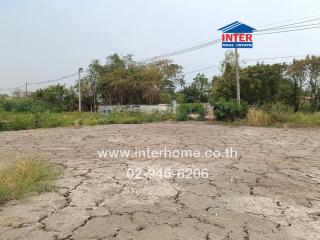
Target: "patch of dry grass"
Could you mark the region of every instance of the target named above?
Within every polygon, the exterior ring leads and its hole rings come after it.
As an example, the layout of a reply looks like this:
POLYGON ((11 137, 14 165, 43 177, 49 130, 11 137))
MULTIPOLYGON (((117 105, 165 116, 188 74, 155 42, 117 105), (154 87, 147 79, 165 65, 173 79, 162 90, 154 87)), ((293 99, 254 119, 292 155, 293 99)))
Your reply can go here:
POLYGON ((18 199, 22 197, 31 192, 40 192, 49 191, 51 188, 50 180, 52 180, 56 178, 59 172, 52 166, 42 161, 33 159, 19 159, 10 167, 0 170, 0 204, 13 199, 18 199))
POLYGON ((263 109, 250 108, 246 116, 246 120, 248 125, 253 126, 268 126, 272 124, 273 122, 273 120, 270 114, 262 110, 263 109))

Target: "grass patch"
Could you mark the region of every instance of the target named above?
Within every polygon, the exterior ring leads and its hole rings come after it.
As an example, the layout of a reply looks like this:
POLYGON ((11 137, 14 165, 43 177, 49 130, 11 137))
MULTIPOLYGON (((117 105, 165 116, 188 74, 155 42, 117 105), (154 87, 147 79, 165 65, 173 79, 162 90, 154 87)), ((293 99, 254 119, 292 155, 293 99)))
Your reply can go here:
POLYGON ((294 112, 291 108, 285 109, 281 109, 274 107, 268 110, 264 110, 255 108, 251 108, 248 113, 244 121, 237 121, 238 125, 262 126, 282 127, 286 126, 287 127, 320 127, 320 112, 311 113, 301 112, 294 112))
POLYGON ((263 109, 250 108, 246 116, 246 121, 248 125, 253 126, 268 126, 272 124, 273 122, 272 116, 268 113, 262 110, 263 109))
POLYGON ((40 128, 68 127, 76 125, 92 126, 102 124, 135 124, 153 122, 158 122, 176 119, 176 114, 167 112, 154 112, 150 113, 136 112, 114 112, 107 114, 102 113, 82 112, 83 113, 75 112, 51 113, 24 113, 4 112, 0 112, 0 131, 21 130, 40 128))
POLYGON ((295 113, 280 113, 279 115, 275 116, 276 115, 273 116, 275 120, 277 125, 285 125, 289 127, 320 127, 320 112, 310 113, 297 112, 295 113))
POLYGON ((38 193, 48 191, 52 188, 50 181, 56 178, 58 174, 57 169, 39 160, 22 159, 18 160, 10 167, 0 170, 0 205, 7 201, 15 199, 19 199, 29 193, 34 192, 38 193))

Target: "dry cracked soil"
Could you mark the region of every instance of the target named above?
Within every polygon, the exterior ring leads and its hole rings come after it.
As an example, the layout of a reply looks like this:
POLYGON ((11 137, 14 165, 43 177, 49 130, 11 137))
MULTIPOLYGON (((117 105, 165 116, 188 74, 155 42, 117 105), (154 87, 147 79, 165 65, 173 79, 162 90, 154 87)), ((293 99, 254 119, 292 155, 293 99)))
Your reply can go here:
POLYGON ((37 154, 62 168, 62 174, 54 183, 56 189, 52 192, 29 196, 19 201, 11 201, 0 207, 0 239, 111 239, 226 240, 305 239, 309 240, 320 239, 320 129, 287 129, 220 126, 203 123, 153 123, 138 125, 112 125, 76 128, 42 129, 0 133, 0 166, 9 166, 17 154, 37 154), (205 151, 210 149, 221 150, 231 147, 237 151, 237 157, 210 157, 161 158, 139 157, 113 157, 99 158, 97 151, 105 149, 146 149, 161 150, 165 148, 172 149, 183 149, 205 151), (138 179, 127 177, 127 169, 142 169, 145 174, 148 169, 169 169, 174 170, 187 168, 208 169, 208 178, 181 178, 174 174, 169 177, 151 177, 147 174, 138 179))

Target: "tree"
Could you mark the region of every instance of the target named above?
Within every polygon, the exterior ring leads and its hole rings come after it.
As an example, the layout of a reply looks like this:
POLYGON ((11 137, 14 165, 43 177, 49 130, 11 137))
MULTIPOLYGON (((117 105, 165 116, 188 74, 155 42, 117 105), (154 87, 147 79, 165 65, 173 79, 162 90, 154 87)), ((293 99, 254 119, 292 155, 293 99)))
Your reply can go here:
POLYGON ((308 56, 304 59, 300 60, 294 60, 292 64, 288 66, 287 75, 292 82, 294 86, 295 100, 295 106, 296 110, 300 110, 301 104, 301 98, 304 98, 307 94, 311 99, 311 111, 315 111, 320 109, 320 57, 312 56, 308 56))
POLYGON ((182 66, 175 64, 170 60, 166 59, 164 59, 151 64, 152 65, 159 69, 163 76, 163 81, 161 87, 161 92, 165 92, 170 94, 173 95, 177 85, 184 85, 185 83, 184 79, 182 75, 182 66))
POLYGON ((293 63, 289 65, 288 66, 286 74, 287 76, 291 81, 293 85, 293 89, 294 97, 293 105, 296 111, 300 110, 300 100, 303 96, 305 92, 304 90, 306 86, 306 68, 305 61, 303 60, 293 60, 293 63))
POLYGON ((306 62, 306 67, 307 85, 308 83, 307 89, 310 93, 311 101, 311 108, 314 112, 315 111, 320 109, 320 57, 313 56, 311 57, 307 56, 305 60, 306 62))
POLYGON ((55 106, 59 111, 73 111, 77 109, 77 102, 78 104, 77 96, 75 92, 72 88, 68 89, 64 85, 56 84, 58 85, 53 85, 46 88, 36 90, 35 92, 31 94, 31 97, 36 100, 41 100, 55 106))
POLYGON ((183 95, 183 99, 185 103, 203 102, 207 102, 208 100, 210 85, 208 78, 203 74, 199 73, 193 80, 193 81, 190 86, 185 87, 177 93, 183 95))
POLYGON ((251 104, 259 105, 276 101, 283 101, 291 105, 293 102, 292 89, 292 85, 288 79, 284 78, 284 73, 287 67, 285 64, 262 64, 258 63, 258 64, 244 68, 240 71, 241 98, 251 104), (285 95, 283 95, 282 90, 286 90, 285 95))
POLYGON ((200 102, 207 102, 208 100, 208 98, 210 87, 209 81, 207 77, 203 74, 201 74, 199 73, 193 80, 193 81, 192 85, 196 88, 200 95, 199 97, 200 102))
MULTIPOLYGON (((257 63, 257 64, 240 69, 240 78, 241 100, 245 101, 252 105, 260 105, 277 101, 281 101, 292 106, 295 104, 296 100, 294 89, 294 85, 286 75, 288 65, 284 64, 263 64, 257 63)), ((228 100, 236 99, 236 92, 235 69, 234 56, 233 52, 227 52, 224 59, 221 64, 221 76, 215 76, 212 85, 212 97, 215 101, 221 98, 228 100)))
POLYGON ((218 76, 214 77, 214 81, 212 83, 212 90, 211 88, 212 93, 211 95, 212 99, 219 100, 217 99, 223 98, 227 100, 236 99, 236 88, 235 73, 235 69, 234 52, 232 51, 226 51, 224 59, 221 63, 221 76, 218 76))
POLYGON ((89 73, 87 79, 96 83, 97 93, 102 102, 108 104, 155 104, 161 102, 167 102, 173 98, 176 85, 183 82, 183 76, 181 75, 182 67, 167 60, 163 60, 149 64, 139 64, 133 61, 132 56, 129 55, 122 57, 117 54, 113 54, 108 57, 105 66, 96 61, 89 67, 89 73), (95 79, 94 81, 90 79, 95 79))

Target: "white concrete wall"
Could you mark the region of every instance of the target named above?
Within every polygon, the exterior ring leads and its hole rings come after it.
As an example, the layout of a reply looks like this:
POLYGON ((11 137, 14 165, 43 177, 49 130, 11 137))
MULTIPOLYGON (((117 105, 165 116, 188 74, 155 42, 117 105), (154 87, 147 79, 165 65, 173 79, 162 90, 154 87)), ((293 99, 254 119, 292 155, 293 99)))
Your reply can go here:
POLYGON ((170 104, 161 104, 157 105, 108 105, 100 106, 98 108, 98 112, 102 112, 106 113, 114 111, 117 111, 125 109, 134 109, 138 106, 138 110, 139 109, 144 112, 150 113, 154 111, 161 111, 159 112, 169 111, 173 110, 170 104))

